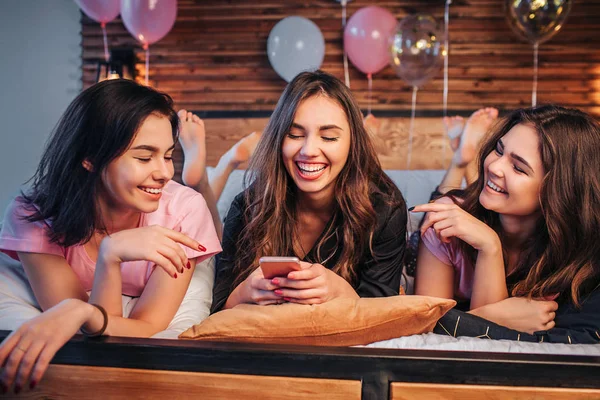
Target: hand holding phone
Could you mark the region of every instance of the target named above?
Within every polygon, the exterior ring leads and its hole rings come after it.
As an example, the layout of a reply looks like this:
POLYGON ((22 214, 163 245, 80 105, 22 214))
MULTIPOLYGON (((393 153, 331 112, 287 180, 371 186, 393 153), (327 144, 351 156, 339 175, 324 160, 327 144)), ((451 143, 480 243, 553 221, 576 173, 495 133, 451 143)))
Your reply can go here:
POLYGON ((259 263, 264 276, 267 279, 271 279, 277 277, 286 277, 288 273, 294 271, 298 271, 302 269, 300 263, 299 259, 296 257, 279 257, 267 256, 260 258, 259 263))

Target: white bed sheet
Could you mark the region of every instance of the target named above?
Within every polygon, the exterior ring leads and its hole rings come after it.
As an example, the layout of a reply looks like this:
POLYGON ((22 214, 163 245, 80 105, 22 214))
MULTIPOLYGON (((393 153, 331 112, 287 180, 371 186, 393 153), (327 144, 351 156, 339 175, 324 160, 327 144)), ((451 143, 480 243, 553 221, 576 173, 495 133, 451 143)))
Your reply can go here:
POLYGON ((537 343, 503 340, 494 340, 466 337, 462 337, 456 338, 445 335, 441 335, 433 333, 415 335, 393 339, 373 343, 363 347, 374 348, 401 349, 418 349, 463 351, 514 353, 556 354, 571 355, 577 355, 600 356, 600 344, 594 345, 587 345, 579 344, 575 345, 552 343, 537 343))

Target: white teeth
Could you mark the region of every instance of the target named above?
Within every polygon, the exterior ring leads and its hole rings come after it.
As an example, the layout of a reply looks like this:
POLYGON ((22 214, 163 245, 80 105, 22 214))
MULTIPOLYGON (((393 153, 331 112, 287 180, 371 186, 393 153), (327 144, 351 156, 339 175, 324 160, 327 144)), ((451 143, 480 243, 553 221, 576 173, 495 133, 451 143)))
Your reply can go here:
POLYGON ((323 170, 327 167, 327 165, 319 164, 313 164, 297 162, 298 167, 301 171, 310 173, 313 172, 319 172, 323 170))
POLYGON ((498 186, 494 184, 491 180, 488 180, 486 185, 495 191, 501 193, 506 193, 506 191, 505 191, 498 186))
POLYGON ((162 189, 158 188, 148 188, 142 187, 141 189, 146 192, 153 194, 160 194, 162 191, 162 189))

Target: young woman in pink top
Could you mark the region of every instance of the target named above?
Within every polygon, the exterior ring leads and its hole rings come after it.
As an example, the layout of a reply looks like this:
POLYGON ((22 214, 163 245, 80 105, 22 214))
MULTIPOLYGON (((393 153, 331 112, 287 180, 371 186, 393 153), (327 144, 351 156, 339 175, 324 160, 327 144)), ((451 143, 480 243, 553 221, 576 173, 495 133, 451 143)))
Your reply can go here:
POLYGON ((1 388, 5 390, 13 385, 16 393, 27 383, 32 387, 38 382, 56 351, 78 331, 91 336, 102 335, 148 337, 166 328, 178 309, 189 284, 196 263, 222 250, 210 214, 202 195, 170 180, 174 174, 172 158, 180 122, 168 96, 128 80, 111 80, 94 85, 80 94, 67 109, 51 137, 36 173, 30 190, 15 199, 6 212, 0 236, 0 250, 21 261, 37 300, 44 312, 12 333, 0 346, 1 388), (122 294, 140 297, 127 319, 122 316, 122 294))
POLYGON ((434 203, 414 207, 414 212, 427 212, 426 220, 421 229, 422 238, 417 261, 415 294, 464 300, 469 314, 457 315, 446 331, 457 333, 469 320, 469 335, 496 338, 574 343, 597 343, 600 339, 600 218, 600 126, 594 118, 577 110, 548 105, 535 108, 516 110, 503 120, 482 146, 479 159, 479 178, 463 191, 452 191, 434 203), (472 316, 481 317, 498 325, 482 324, 472 316), (511 333, 497 326, 512 328, 511 333))

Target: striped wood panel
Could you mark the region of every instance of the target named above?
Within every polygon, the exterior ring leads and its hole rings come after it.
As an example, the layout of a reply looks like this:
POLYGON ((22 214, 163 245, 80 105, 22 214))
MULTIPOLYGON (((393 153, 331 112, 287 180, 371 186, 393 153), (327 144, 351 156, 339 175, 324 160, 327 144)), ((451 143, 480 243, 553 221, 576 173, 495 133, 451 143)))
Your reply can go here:
MULTIPOLYGON (((451 154, 443 128, 441 118, 416 118, 413 137, 413 146, 410 169, 445 169, 451 158, 451 154)), ((409 118, 379 118, 379 129, 371 130, 371 136, 383 167, 387 169, 406 169, 408 145, 409 118)), ((237 119, 205 119, 207 146, 209 150, 207 157, 207 165, 214 166, 218 161, 220 156, 242 137, 253 131, 261 132, 267 124, 267 118, 241 118, 237 119)))
MULTIPOLYGON (((266 43, 269 32, 278 21, 287 16, 298 15, 310 18, 319 26, 326 40, 326 54, 322 69, 343 78, 341 7, 335 0, 178 0, 178 17, 171 33, 150 48, 150 84, 172 96, 177 107, 198 111, 272 111, 285 85, 271 67, 266 54, 266 43)), ((503 0, 454 0, 450 6, 449 113, 466 115, 483 106, 494 106, 502 110, 529 105, 531 101, 533 54, 531 45, 519 39, 509 28, 504 15, 503 0)), ((554 38, 540 46, 538 103, 553 102, 579 108, 600 116, 600 0, 575 1, 565 26, 554 38)), ((371 108, 376 116, 381 111, 399 118, 382 119, 385 128, 377 135, 392 146, 380 147, 380 155, 385 168, 406 169, 406 118, 410 114, 412 90, 389 67, 374 76, 371 108)), ((446 167, 448 158, 439 120, 427 117, 441 115, 443 81, 441 69, 436 77, 419 90, 417 101, 417 116, 424 117, 416 122, 412 169, 434 169, 446 167)), ((263 119, 249 120, 207 119, 208 165, 212 165, 241 136, 264 126, 263 119)), ((445 0, 355 0, 348 4, 348 16, 363 6, 375 4, 387 8, 399 19, 413 12, 427 12, 442 22, 445 0)), ((82 20, 82 63, 84 88, 94 83, 97 61, 103 57, 102 33, 98 24, 83 15, 82 20)), ((138 60, 137 67, 140 78, 144 72, 144 52, 118 19, 107 25, 110 47, 134 46, 138 60)), ((363 74, 350 65, 351 87, 362 108, 368 107, 367 81, 363 74)), ((174 156, 180 167, 182 155, 178 151, 174 156)))
MULTIPOLYGON (((150 75, 152 85, 171 94, 179 106, 196 110, 272 110, 285 84, 271 68, 266 53, 266 40, 271 29, 282 17, 300 15, 311 19, 319 26, 326 40, 326 55, 322 69, 343 77, 341 7, 335 0, 179 0, 178 16, 174 28, 165 38, 151 46, 150 75)), ((533 57, 531 45, 521 40, 510 30, 504 17, 503 0, 455 0, 451 5, 449 76, 449 108, 454 111, 470 112, 484 105, 507 109, 530 104, 533 57)), ((562 30, 548 42, 540 46, 540 76, 538 94, 538 102, 557 102, 600 114, 599 98, 600 82, 600 0, 574 1, 570 17, 562 30)), ((410 111, 411 90, 389 67, 374 77, 373 92, 373 110, 410 111)), ((349 3, 348 16, 363 6, 374 4, 387 8, 399 19, 412 12, 428 12, 442 22, 445 0, 408 0, 380 1, 356 0, 349 3)), ((98 24, 83 16, 82 21, 82 50, 84 87, 89 86, 95 77, 95 61, 102 58, 102 35, 98 24)), ((439 111, 442 107, 442 71, 419 91, 418 111, 439 111)), ((137 67, 141 74, 144 69, 142 50, 118 19, 107 26, 110 46, 136 46, 139 60, 137 67)), ((351 66, 351 86, 363 109, 367 107, 367 84, 364 76, 351 66)))

